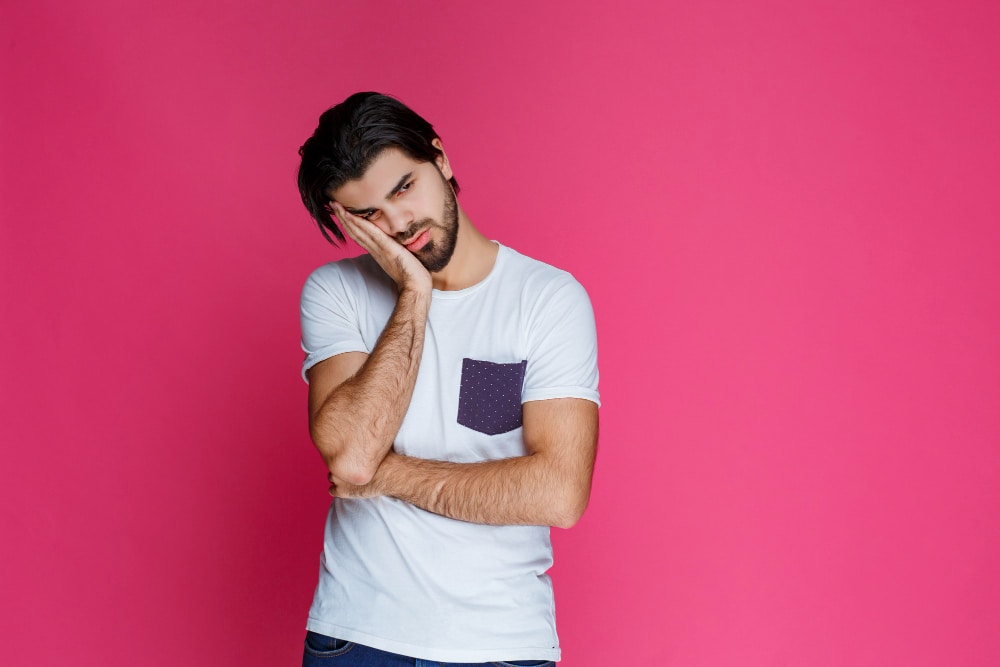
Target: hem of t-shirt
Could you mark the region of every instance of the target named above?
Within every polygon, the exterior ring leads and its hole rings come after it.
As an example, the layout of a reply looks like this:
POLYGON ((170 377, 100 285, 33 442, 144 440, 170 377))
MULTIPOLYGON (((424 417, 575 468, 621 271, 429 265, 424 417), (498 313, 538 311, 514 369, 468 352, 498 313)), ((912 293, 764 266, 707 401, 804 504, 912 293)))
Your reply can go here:
POLYGON ((591 389, 576 387, 554 387, 548 388, 533 389, 522 395, 522 403, 530 401, 563 398, 578 398, 594 402, 599 408, 601 405, 599 392, 591 389))
POLYGON ((377 649, 417 659, 445 662, 482 662, 524 660, 544 660, 559 661, 561 657, 560 647, 493 648, 455 649, 419 646, 372 635, 353 629, 328 623, 309 616, 306 628, 310 631, 377 649))
POLYGON ((308 355, 303 364, 301 375, 304 381, 308 384, 308 378, 306 374, 309 369, 319 363, 339 354, 350 352, 360 352, 368 354, 369 350, 354 344, 339 344, 325 347, 308 355))

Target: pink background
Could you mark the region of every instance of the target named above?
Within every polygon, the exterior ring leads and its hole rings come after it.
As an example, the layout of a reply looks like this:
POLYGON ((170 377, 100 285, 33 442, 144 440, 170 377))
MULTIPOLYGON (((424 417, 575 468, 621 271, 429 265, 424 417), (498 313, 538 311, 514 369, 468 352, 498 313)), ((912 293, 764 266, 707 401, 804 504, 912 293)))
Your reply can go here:
POLYGON ((572 271, 589 288, 599 321, 603 399, 601 447, 591 508, 577 528, 555 532, 557 599, 565 665, 791 666, 992 665, 1000 663, 1000 461, 1000 187, 1000 11, 993 2, 693 2, 633 3, 255 2, 36 0, 2 5, 0 73, 0 376, 3 453, 0 507, 0 663, 7 665, 296 665, 317 568, 327 496, 323 469, 307 438, 296 299, 309 270, 344 253, 327 246, 296 199, 296 151, 324 109, 358 89, 394 93, 436 123, 463 187, 461 202, 482 231, 519 250, 572 271))

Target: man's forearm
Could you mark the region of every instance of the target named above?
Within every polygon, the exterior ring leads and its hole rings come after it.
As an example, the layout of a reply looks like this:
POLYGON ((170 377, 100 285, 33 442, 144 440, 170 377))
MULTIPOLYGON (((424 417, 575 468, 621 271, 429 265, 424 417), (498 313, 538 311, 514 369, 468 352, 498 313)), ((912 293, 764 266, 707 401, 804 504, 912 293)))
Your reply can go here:
POLYGON ((475 463, 459 463, 427 460, 389 453, 373 482, 375 492, 403 500, 428 511, 462 521, 498 525, 542 525, 569 527, 579 519, 587 505, 593 460, 581 462, 588 468, 585 472, 566 470, 544 454, 539 454, 475 463))
POLYGON ((410 403, 422 353, 427 313, 430 301, 429 293, 403 289, 400 294, 394 311, 371 353, 356 373, 333 390, 311 420, 312 437, 335 477, 356 484, 367 483, 391 447, 410 403))

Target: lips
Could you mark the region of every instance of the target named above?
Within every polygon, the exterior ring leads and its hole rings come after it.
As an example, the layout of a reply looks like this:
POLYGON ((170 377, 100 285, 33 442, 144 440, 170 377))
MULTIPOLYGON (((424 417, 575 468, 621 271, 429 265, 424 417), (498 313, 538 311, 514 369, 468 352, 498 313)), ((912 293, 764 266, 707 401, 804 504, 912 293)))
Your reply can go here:
POLYGON ((419 234, 411 241, 403 245, 411 252, 417 252, 429 242, 430 238, 430 229, 426 229, 419 234))

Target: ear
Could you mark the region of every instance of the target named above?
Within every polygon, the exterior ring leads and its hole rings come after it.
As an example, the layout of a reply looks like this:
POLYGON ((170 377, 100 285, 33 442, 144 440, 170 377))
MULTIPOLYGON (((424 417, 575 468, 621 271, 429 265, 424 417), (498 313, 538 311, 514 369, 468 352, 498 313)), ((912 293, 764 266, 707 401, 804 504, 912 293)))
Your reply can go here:
POLYGON ((446 180, 453 178, 453 173, 449 161, 439 138, 436 138, 430 143, 441 151, 435 160, 436 165, 446 180))

